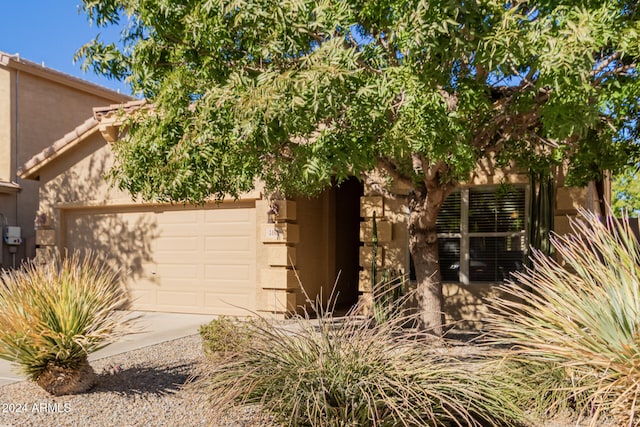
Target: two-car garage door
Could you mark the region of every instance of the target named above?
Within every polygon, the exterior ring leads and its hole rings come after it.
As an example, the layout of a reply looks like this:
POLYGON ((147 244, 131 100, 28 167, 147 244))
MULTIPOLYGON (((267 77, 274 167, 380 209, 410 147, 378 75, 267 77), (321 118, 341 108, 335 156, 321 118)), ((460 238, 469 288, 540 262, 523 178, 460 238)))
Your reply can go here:
POLYGON ((256 224, 254 203, 225 203, 201 208, 159 207, 147 207, 133 206, 128 208, 70 209, 62 212, 64 246, 70 249, 91 249, 112 260, 122 271, 126 271, 126 282, 133 300, 132 309, 141 310, 212 314, 248 314, 247 310, 255 310, 256 303, 256 224))

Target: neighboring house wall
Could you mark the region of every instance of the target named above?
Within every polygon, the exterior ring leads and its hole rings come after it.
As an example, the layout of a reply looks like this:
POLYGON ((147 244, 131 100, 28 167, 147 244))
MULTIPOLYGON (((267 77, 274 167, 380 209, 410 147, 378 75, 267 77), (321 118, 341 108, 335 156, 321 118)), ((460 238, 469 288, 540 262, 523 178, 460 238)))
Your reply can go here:
POLYGON ((10 70, 0 67, 0 181, 9 182, 12 177, 12 144, 6 142, 14 140, 13 132, 15 132, 15 127, 10 125, 12 121, 11 119, 14 115, 13 107, 14 103, 11 101, 14 99, 13 90, 15 86, 13 82, 13 74, 10 70))
POLYGON ((24 243, 15 248, 15 254, 4 244, 0 243, 0 267, 18 265, 23 259, 34 256, 34 221, 38 206, 38 182, 21 180, 17 175, 17 167, 25 163, 34 155, 47 147, 91 114, 93 106, 127 101, 130 97, 19 58, 0 52, 0 225, 20 226, 24 243), (2 191, 3 184, 16 184, 19 191, 2 191))

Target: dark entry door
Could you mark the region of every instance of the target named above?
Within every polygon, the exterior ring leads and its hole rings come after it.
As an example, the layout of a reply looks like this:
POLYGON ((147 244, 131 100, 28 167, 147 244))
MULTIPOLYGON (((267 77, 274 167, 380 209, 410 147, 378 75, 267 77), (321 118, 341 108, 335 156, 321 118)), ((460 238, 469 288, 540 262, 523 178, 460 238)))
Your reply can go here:
POLYGON ((359 237, 360 217, 360 198, 363 193, 363 185, 357 178, 353 177, 334 188, 335 193, 335 246, 336 265, 335 277, 339 277, 336 289, 339 293, 336 301, 337 308, 347 309, 358 301, 359 261, 359 249, 360 241, 359 237))

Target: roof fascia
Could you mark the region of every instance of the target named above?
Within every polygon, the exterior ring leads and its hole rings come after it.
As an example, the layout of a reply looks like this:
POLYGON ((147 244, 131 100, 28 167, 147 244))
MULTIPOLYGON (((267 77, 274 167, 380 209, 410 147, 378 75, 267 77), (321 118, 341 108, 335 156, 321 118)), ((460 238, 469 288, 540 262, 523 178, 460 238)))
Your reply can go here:
POLYGON ((18 176, 23 179, 37 180, 42 169, 55 160, 64 154, 74 149, 79 144, 94 134, 99 130, 98 122, 92 117, 58 140, 51 145, 35 155, 18 169, 18 176))
POLYGON ((83 80, 79 78, 38 64, 31 61, 25 60, 16 55, 9 55, 0 51, 0 66, 20 71, 63 85, 85 92, 116 101, 120 101, 125 102, 132 99, 132 97, 90 82, 83 80))

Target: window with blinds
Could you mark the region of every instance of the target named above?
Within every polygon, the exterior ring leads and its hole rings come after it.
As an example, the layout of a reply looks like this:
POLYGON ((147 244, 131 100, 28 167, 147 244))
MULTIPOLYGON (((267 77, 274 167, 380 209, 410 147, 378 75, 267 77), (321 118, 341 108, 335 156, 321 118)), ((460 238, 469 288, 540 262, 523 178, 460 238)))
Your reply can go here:
POLYGON ((504 188, 488 187, 471 187, 458 190, 449 196, 443 205, 437 220, 439 243, 439 251, 442 280, 467 284, 473 282, 501 282, 508 278, 511 273, 522 269, 526 240, 526 194, 524 187, 509 187, 506 192, 504 188))

